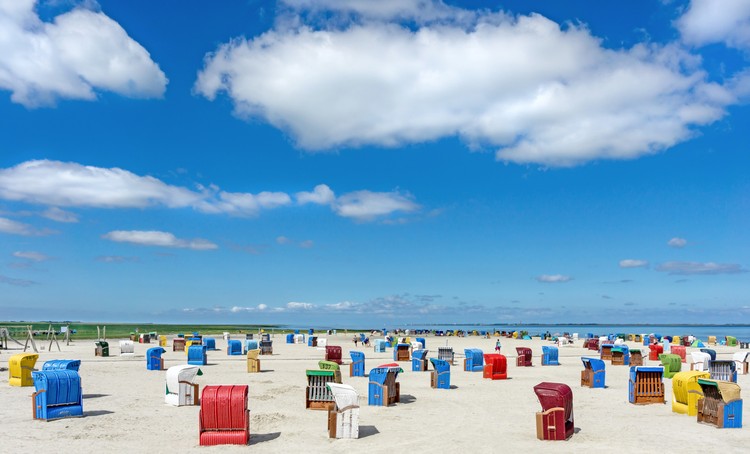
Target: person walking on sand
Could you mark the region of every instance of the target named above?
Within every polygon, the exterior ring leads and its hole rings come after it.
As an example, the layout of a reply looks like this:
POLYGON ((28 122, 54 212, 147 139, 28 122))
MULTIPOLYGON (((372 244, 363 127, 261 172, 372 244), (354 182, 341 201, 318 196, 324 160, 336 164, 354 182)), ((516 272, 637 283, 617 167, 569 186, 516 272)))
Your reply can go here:
POLYGON ((358 339, 356 335, 353 337, 353 341, 355 345, 355 349, 357 347, 358 343, 358 339))
POLYGON ((496 353, 498 353, 498 355, 501 351, 501 342, 499 338, 496 340, 495 349, 496 353))

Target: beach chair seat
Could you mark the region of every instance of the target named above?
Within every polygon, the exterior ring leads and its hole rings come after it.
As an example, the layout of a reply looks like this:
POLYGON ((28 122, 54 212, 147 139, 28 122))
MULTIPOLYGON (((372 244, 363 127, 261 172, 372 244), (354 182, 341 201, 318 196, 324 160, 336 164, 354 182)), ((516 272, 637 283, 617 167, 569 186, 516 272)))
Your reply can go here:
POLYGON ((207 348, 203 345, 198 344, 196 345, 192 345, 188 348, 187 357, 187 363, 191 365, 197 365, 199 366, 207 364, 207 348))
POLYGON ((332 361, 320 360, 318 363, 320 370, 327 370, 334 371, 334 379, 328 380, 336 383, 342 383, 342 376, 339 364, 332 361))
POLYGON ((164 360, 161 355, 167 351, 161 347, 152 347, 147 350, 146 355, 146 362, 147 370, 158 370, 156 371, 164 370, 164 360))
POLYGON ((34 371, 31 376, 36 390, 32 395, 34 410, 33 419, 48 420, 83 416, 82 403, 82 392, 80 376, 76 370, 50 370, 34 371))
POLYGON ((662 345, 656 344, 650 344, 649 347, 650 352, 649 353, 649 360, 654 361, 658 361, 659 359, 659 355, 664 354, 664 349, 662 345))
POLYGON ((146 343, 150 343, 151 337, 149 334, 150 333, 139 333, 138 336, 138 342, 142 344, 146 343))
POLYGON ((373 346, 374 352, 379 353, 383 353, 386 351, 387 343, 384 339, 376 339, 373 346))
POLYGON ((173 338, 172 344, 173 350, 174 351, 185 351, 186 347, 186 341, 184 338, 176 337, 178 338, 173 338))
POLYGON ((672 354, 663 354, 659 355, 659 359, 663 366, 664 370, 664 377, 671 379, 676 373, 681 371, 681 359, 678 355, 672 354))
POLYGON ((517 355, 516 362, 516 366, 523 367, 532 367, 532 349, 527 347, 516 347, 517 355))
POLYGON ((584 368, 581 372, 581 386, 593 388, 605 388, 606 373, 604 361, 596 358, 591 358, 583 357, 581 358, 584 368))
POLYGON ((473 372, 483 372, 484 368, 483 359, 483 353, 481 349, 470 348, 465 350, 464 371, 473 372))
POLYGON ((713 361, 710 361, 709 365, 710 379, 715 380, 733 382, 737 382, 737 374, 735 361, 730 360, 717 360, 713 361))
POLYGON ((317 336, 313 336, 311 332, 308 338, 308 346, 311 347, 317 347, 317 336))
POLYGON ((350 351, 350 356, 352 361, 350 364, 350 377, 365 377, 365 356, 364 352, 358 351, 350 351))
POLYGON ((241 340, 231 339, 227 340, 227 356, 237 356, 243 354, 243 346, 241 340))
POLYGON ((673 346, 671 349, 671 354, 673 354, 677 355, 681 358, 681 362, 686 364, 686 357, 687 355, 685 346, 673 346))
POLYGON ((167 340, 167 336, 165 335, 159 335, 158 338, 160 347, 167 347, 168 345, 167 340))
POLYGON ((286 343, 289 344, 293 344, 294 342, 294 335, 293 333, 290 333, 286 334, 286 343))
POLYGON ((617 365, 630 366, 630 353, 628 345, 621 344, 613 348, 611 352, 611 365, 617 365))
POLYGON ((334 400, 331 391, 326 387, 326 383, 331 382, 340 383, 340 371, 329 369, 307 370, 306 373, 307 382, 306 393, 305 408, 315 410, 327 410, 333 407, 334 400))
POLYGON ((693 416, 697 416, 697 401, 703 397, 702 389, 698 383, 699 378, 709 379, 709 372, 693 370, 680 372, 674 375, 672 379, 672 389, 673 393, 672 412, 693 416))
POLYGON ((334 406, 328 410, 328 426, 329 438, 337 438, 335 439, 348 438, 357 439, 359 436, 359 410, 358 395, 356 391, 352 386, 343 384, 328 382, 326 386, 333 396, 334 400, 334 406))
POLYGON ((629 402, 636 405, 653 404, 657 403, 661 404, 665 403, 665 390, 663 381, 664 367, 657 367, 631 366, 630 370, 629 385, 629 402))
POLYGON ((325 348, 327 345, 327 338, 325 338, 319 337, 317 340, 317 347, 321 347, 325 348))
POLYGON ((643 364, 643 355, 641 350, 639 349, 632 349, 634 350, 630 350, 630 361, 629 365, 632 366, 642 366, 643 364))
POLYGON ((495 353, 483 354, 485 363, 483 370, 483 378, 488 378, 494 380, 508 379, 507 370, 507 358, 503 355, 495 353))
POLYGON ((559 352, 558 347, 554 346, 542 346, 542 366, 556 366, 560 365, 559 360, 559 352))
POLYGON ((247 373, 257 373, 261 372, 261 366, 259 357, 260 351, 259 349, 252 349, 247 351, 247 373))
POLYGON ((338 364, 342 364, 342 349, 340 346, 336 346, 326 345, 326 352, 325 357, 326 361, 330 361, 334 362, 338 364))
POLYGON ((710 358, 710 360, 715 360, 717 359, 716 355, 717 355, 715 350, 706 348, 701 348, 700 351, 701 352, 708 354, 710 358))
POLYGON ((707 339, 707 344, 711 345, 715 345, 717 344, 717 340, 716 336, 708 336, 707 339))
POLYGON ((444 346, 446 347, 438 347, 438 359, 445 361, 452 365, 454 364, 454 352, 452 347, 444 346))
POLYGON ((737 374, 742 375, 748 374, 749 370, 748 364, 750 361, 750 352, 735 352, 733 355, 733 360, 735 363, 735 367, 737 374))
POLYGON ((48 360, 42 365, 42 370, 70 370, 79 371, 81 362, 80 360, 48 360))
POLYGON ((400 384, 397 380, 398 374, 403 370, 397 365, 380 365, 382 366, 372 369, 369 374, 368 393, 368 405, 379 406, 389 406, 400 401, 400 384))
POLYGON ((450 389, 450 369, 451 363, 445 360, 430 358, 434 370, 431 373, 431 387, 439 389, 450 389))
POLYGON ((543 382, 533 387, 542 407, 542 411, 536 413, 536 426, 537 438, 540 440, 565 440, 571 437, 574 432, 573 401, 573 396, 572 391, 568 385, 560 383, 543 382))
POLYGON ((709 354, 702 351, 690 351, 691 361, 691 370, 700 371, 708 371, 711 358, 709 354))
POLYGON ((306 335, 297 333, 297 334, 294 335, 294 343, 296 344, 300 344, 304 345, 305 343, 305 336, 306 335))
POLYGON ((428 361, 427 356, 429 351, 425 349, 418 349, 412 351, 412 371, 422 372, 423 371, 427 371, 428 365, 428 361))
POLYGON ((212 337, 203 337, 201 343, 201 344, 206 346, 207 350, 217 350, 216 343, 216 339, 212 337))
POLYGON ((587 343, 588 341, 587 348, 589 350, 598 351, 599 349, 599 339, 597 338, 591 338, 587 339, 587 343))
POLYGON ((35 353, 20 353, 11 356, 8 361, 9 379, 9 385, 18 387, 31 386, 35 385, 32 377, 32 373, 39 355, 35 353))
POLYGON ((129 340, 120 340, 119 343, 120 352, 120 356, 133 356, 134 354, 134 342, 129 340))
POLYGON ((202 375, 202 372, 198 366, 185 364, 169 367, 166 372, 166 388, 165 403, 174 406, 194 406, 199 404, 199 385, 193 381, 196 375, 202 375))
POLYGON ((421 349, 425 349, 426 347, 426 339, 422 337, 417 337, 415 338, 416 342, 417 342, 421 344, 421 349))
POLYGON ((610 343, 606 343, 601 345, 600 354, 600 359, 604 361, 611 361, 612 357, 612 350, 614 347, 614 345, 610 343))
POLYGON ((402 343, 398 343, 394 346, 393 351, 393 361, 410 361, 410 354, 411 344, 403 342, 402 343))
POLYGON ((203 446, 224 445, 247 445, 250 437, 249 424, 248 395, 248 385, 222 385, 216 386, 210 385, 204 387, 201 397, 201 403, 199 415, 199 444, 203 446))
POLYGON ((736 383, 699 378, 698 383, 702 390, 704 397, 697 402, 697 422, 712 425, 718 428, 742 428, 742 403, 740 387, 736 383))
POLYGON ((261 355, 272 355, 273 353, 273 347, 272 345, 273 341, 269 340, 261 340, 259 344, 260 352, 261 355))
POLYGON ((105 341, 97 341, 95 344, 95 356, 105 357, 109 357, 109 343, 105 341))
POLYGON ((736 337, 732 336, 725 336, 725 345, 729 347, 732 347, 737 346, 737 341, 736 337))
POLYGON ((246 339, 244 340, 243 349, 243 353, 246 354, 251 350, 258 350, 259 352, 259 342, 258 340, 250 339, 246 339))

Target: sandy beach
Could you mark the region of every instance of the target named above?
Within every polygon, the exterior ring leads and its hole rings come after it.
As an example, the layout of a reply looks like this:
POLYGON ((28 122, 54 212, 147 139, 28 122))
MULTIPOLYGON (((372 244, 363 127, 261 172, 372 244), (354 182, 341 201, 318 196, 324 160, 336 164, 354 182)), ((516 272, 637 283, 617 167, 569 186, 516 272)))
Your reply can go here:
MULTIPOLYGON (((61 342, 62 352, 41 350, 37 370, 48 359, 81 359, 84 417, 45 422, 32 420, 31 387, 9 387, 7 371, 0 376, 0 418, 3 428, 2 452, 19 452, 54 447, 70 452, 215 452, 239 452, 259 448, 267 452, 392 452, 447 450, 480 450, 484 452, 502 452, 510 448, 533 452, 630 452, 651 445, 654 449, 687 452, 746 452, 749 446, 747 428, 722 430, 696 422, 696 418, 671 412, 671 380, 665 379, 667 404, 638 406, 628 403, 628 367, 606 365, 606 390, 580 387, 581 356, 599 356, 583 348, 582 341, 560 348, 560 366, 541 366, 541 345, 553 345, 540 339, 526 340, 502 339, 502 353, 508 357, 508 381, 483 379, 482 374, 462 371, 463 348, 480 348, 486 353, 493 353, 495 338, 426 337, 430 357, 437 357, 437 346, 451 345, 456 353, 456 364, 451 370, 451 390, 431 389, 429 372, 411 372, 411 363, 402 362, 401 402, 389 407, 367 406, 367 378, 349 376, 349 350, 360 350, 366 353, 366 372, 377 365, 393 361, 391 348, 382 354, 353 344, 351 333, 327 336, 328 344, 343 347, 342 381, 356 388, 360 397, 360 439, 328 439, 326 412, 305 409, 305 369, 318 369, 317 362, 325 357, 325 349, 285 343, 284 335, 274 335, 274 354, 261 357, 262 373, 247 374, 245 356, 227 356, 225 340, 215 335, 218 350, 208 352, 208 365, 201 367, 203 375, 196 378, 201 387, 212 384, 249 384, 250 446, 198 446, 198 407, 174 407, 164 404, 165 371, 146 371, 145 351, 158 344, 135 344, 135 356, 119 356, 118 339, 109 339, 111 357, 103 358, 94 356, 94 341, 76 341, 67 346, 61 342), (568 384, 573 390, 576 434, 565 442, 537 441, 534 414, 541 409, 532 387, 543 380, 568 384), (515 367, 516 346, 532 347, 534 367, 515 367)), ((187 363, 185 352, 172 352, 170 334, 164 367, 187 363)), ((730 359, 737 347, 714 346, 719 359, 730 359)), ((11 348, 0 353, 1 366, 7 367, 9 357, 22 350, 11 348)), ((738 375, 738 383, 746 396, 750 375, 738 375)), ((742 410, 745 424, 750 422, 747 402, 742 410)), ((658 365, 645 356, 645 365, 658 365)), ((646 348, 631 341, 630 348, 646 348)))

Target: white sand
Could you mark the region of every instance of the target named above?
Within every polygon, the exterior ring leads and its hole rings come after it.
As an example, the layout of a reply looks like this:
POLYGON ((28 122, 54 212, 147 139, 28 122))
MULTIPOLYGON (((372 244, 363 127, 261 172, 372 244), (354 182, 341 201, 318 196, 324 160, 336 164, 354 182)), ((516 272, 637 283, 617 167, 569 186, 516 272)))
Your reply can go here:
MULTIPOLYGON (((411 372, 411 363, 401 363, 405 373, 400 374, 402 403, 386 407, 367 406, 367 378, 349 377, 349 350, 355 349, 350 335, 327 336, 329 345, 343 346, 345 363, 342 367, 343 382, 354 386, 360 394, 360 440, 328 439, 326 411, 305 410, 305 369, 317 369, 317 362, 324 357, 324 349, 286 343, 283 335, 274 336, 274 355, 261 357, 262 374, 247 374, 245 356, 228 356, 222 336, 215 336, 219 350, 209 352, 203 376, 196 377, 201 386, 209 384, 249 384, 251 447, 226 446, 202 447, 198 445, 198 407, 173 407, 164 404, 165 372, 146 370, 145 351, 158 344, 135 344, 135 357, 119 357, 118 339, 109 339, 111 358, 94 357, 94 341, 79 341, 51 352, 41 351, 37 369, 48 359, 81 359, 85 417, 46 422, 32 420, 31 387, 9 387, 7 371, 0 375, 0 452, 21 452, 39 449, 70 452, 242 452, 259 448, 266 452, 388 452, 504 452, 519 449, 523 452, 631 452, 642 450, 693 452, 749 452, 750 440, 749 428, 720 430, 671 411, 671 380, 665 379, 667 404, 638 406, 628 403, 628 367, 607 365, 606 389, 580 388, 581 356, 597 356, 580 345, 560 348, 560 366, 540 366, 541 346, 550 344, 538 339, 530 341, 502 339, 503 352, 508 358, 509 380, 484 380, 481 373, 462 372, 463 348, 475 347, 491 354, 496 339, 441 337, 426 337, 430 357, 437 356, 437 346, 450 345, 455 349, 457 362, 451 371, 452 390, 431 389, 429 372, 411 372), (576 434, 566 442, 538 441, 535 434, 535 413, 541 408, 531 387, 542 381, 566 382, 573 390, 576 434), (530 346, 534 352, 534 368, 515 367, 515 346, 530 346)), ((379 354, 360 346, 366 355, 366 372, 377 365, 392 361, 392 350, 379 354)), ((186 363, 186 353, 171 351, 171 335, 165 367, 186 363)), ((720 359, 729 359, 738 348, 716 347, 720 359)), ((21 350, 1 351, 0 364, 6 368, 8 357, 21 350)), ((746 397, 750 376, 740 375, 738 381, 746 397)), ((746 426, 750 425, 750 402, 746 402, 742 413, 746 426)), ((646 348, 630 342, 630 348, 646 348)))

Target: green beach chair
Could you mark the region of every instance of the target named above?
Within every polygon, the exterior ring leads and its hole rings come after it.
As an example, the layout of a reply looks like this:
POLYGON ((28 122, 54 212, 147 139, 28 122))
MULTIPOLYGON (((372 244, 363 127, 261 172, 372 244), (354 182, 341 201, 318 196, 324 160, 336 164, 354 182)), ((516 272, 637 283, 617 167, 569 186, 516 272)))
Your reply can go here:
POLYGON ((677 373, 681 371, 682 358, 678 355, 674 354, 659 354, 659 359, 662 364, 664 368, 663 376, 670 379, 677 373))

